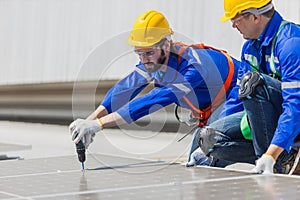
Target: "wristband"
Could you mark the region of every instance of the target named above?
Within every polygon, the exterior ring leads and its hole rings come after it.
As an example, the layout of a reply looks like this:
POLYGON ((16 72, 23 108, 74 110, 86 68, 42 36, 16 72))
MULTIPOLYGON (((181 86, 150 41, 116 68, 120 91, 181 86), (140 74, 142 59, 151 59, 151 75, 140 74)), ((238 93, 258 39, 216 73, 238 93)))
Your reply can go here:
POLYGON ((105 129, 104 128, 104 126, 101 120, 99 119, 101 118, 97 118, 98 121, 101 127, 101 130, 105 129))
POLYGON ((276 162, 276 161, 274 157, 272 155, 268 154, 266 154, 266 153, 262 155, 271 157, 275 164, 276 162))

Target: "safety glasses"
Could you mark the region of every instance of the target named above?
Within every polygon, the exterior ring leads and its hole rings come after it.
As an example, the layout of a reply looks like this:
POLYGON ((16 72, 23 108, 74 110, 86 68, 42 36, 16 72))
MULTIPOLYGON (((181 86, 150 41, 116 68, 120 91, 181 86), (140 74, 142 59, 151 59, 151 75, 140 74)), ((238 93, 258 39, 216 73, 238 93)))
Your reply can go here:
POLYGON ((242 14, 239 14, 235 17, 232 19, 231 20, 232 24, 236 26, 240 25, 241 20, 246 17, 247 17, 252 13, 246 13, 242 14))
POLYGON ((145 51, 140 51, 136 49, 136 50, 133 51, 140 57, 151 57, 156 53, 159 48, 157 47, 153 48, 151 49, 153 50, 145 51))

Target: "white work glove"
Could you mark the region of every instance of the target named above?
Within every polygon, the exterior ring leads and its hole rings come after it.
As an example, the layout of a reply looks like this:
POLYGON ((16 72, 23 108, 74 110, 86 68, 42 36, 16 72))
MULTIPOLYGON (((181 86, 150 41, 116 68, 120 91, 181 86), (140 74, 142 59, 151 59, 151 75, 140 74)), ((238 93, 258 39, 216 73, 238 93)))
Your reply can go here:
POLYGON ((85 148, 89 148, 87 147, 93 142, 93 138, 98 131, 102 130, 102 127, 96 118, 96 120, 90 120, 78 119, 74 121, 69 125, 69 130, 71 134, 73 142, 76 144, 81 140, 85 146, 85 148))
POLYGON ((208 166, 209 166, 211 162, 211 158, 206 156, 200 148, 198 148, 191 154, 190 159, 190 160, 187 164, 186 162, 186 167, 189 167, 197 165, 208 166))
POLYGON ((253 173, 268 174, 273 174, 273 169, 276 161, 275 160, 273 157, 273 156, 267 154, 263 154, 261 158, 258 159, 256 165, 252 170, 253 173))

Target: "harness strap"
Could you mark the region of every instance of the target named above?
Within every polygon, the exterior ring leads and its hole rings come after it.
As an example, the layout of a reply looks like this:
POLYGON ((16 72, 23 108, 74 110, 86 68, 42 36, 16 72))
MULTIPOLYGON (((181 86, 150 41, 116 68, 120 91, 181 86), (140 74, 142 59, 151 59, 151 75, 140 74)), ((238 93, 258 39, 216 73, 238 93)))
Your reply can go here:
POLYGON ((276 77, 281 78, 281 74, 277 71, 275 65, 275 61, 274 50, 275 46, 278 36, 282 29, 286 24, 291 23, 291 22, 283 20, 281 23, 279 28, 273 40, 272 41, 271 51, 270 68, 273 73, 274 77, 276 77))
POLYGON ((203 43, 197 44, 187 45, 176 41, 175 45, 178 45, 182 46, 178 51, 178 63, 180 63, 181 56, 187 48, 192 47, 190 48, 209 49, 214 50, 220 52, 227 58, 228 62, 228 74, 225 81, 223 85, 214 99, 209 106, 204 109, 199 109, 192 104, 190 100, 186 97, 184 95, 183 99, 191 109, 193 116, 199 119, 199 123, 198 126, 201 127, 205 126, 211 114, 222 102, 223 98, 228 90, 232 81, 232 80, 234 73, 234 64, 232 59, 228 53, 226 51, 214 48, 214 47, 204 45, 203 43))

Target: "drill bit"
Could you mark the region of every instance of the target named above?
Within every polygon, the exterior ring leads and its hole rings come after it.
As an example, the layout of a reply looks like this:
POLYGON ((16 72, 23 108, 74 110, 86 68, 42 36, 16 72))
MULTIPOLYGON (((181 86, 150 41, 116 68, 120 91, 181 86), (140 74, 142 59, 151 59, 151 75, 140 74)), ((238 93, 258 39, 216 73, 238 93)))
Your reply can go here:
POLYGON ((82 171, 86 170, 85 169, 85 166, 83 161, 81 164, 82 164, 82 171))

